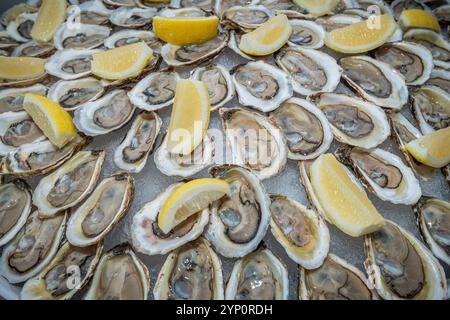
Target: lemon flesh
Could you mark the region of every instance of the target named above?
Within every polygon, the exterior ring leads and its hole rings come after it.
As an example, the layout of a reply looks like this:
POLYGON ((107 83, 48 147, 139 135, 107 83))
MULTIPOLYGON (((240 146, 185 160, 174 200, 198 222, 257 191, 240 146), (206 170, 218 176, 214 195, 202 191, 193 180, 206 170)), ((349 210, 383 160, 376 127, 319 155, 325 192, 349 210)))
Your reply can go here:
POLYGON ((152 50, 145 42, 139 42, 137 43, 123 46, 94 54, 91 65, 93 74, 101 78, 109 80, 120 80, 134 77, 139 75, 148 64, 153 54, 152 50))
POLYGON ((310 170, 310 177, 313 190, 322 208, 330 221, 345 233, 355 237, 376 231, 382 227, 384 223, 384 219, 378 212, 369 199, 366 194, 352 179, 343 165, 338 162, 332 154, 324 154, 312 163, 310 170))
POLYGON ((441 168, 450 163, 450 127, 430 133, 408 143, 405 147, 408 152, 418 161, 431 167, 437 168, 441 168))
POLYGON ((28 57, 0 57, 0 79, 13 80, 20 80, 37 79, 45 74, 45 66, 46 60, 44 59, 28 57))
POLYGON ((293 0, 293 2, 302 8, 308 11, 311 15, 316 16, 321 16, 329 13, 335 9, 339 2, 339 0, 293 0))
POLYGON ((188 155, 197 147, 201 144, 208 128, 210 119, 210 101, 208 92, 206 86, 202 81, 188 80, 180 80, 177 85, 168 132, 168 140, 167 147, 169 152, 176 155, 188 155))
POLYGON ((435 16, 428 12, 420 9, 412 9, 408 10, 404 10, 401 14, 399 18, 399 24, 403 30, 408 30, 412 28, 419 28, 430 29, 440 33, 441 29, 438 21, 435 16))
POLYGON ((286 44, 292 33, 292 28, 286 15, 281 14, 270 19, 253 31, 242 36, 239 46, 240 50, 248 54, 256 56, 264 56, 277 51, 286 44))
POLYGON ((158 217, 158 226, 164 233, 168 233, 179 224, 194 214, 200 212, 209 206, 213 202, 221 198, 225 195, 230 194, 230 188, 227 182, 223 180, 214 178, 205 178, 193 180, 184 184, 175 190, 168 198, 161 208, 158 217))
POLYGON ((30 116, 36 124, 43 132, 46 137, 55 145, 60 148, 61 148, 78 135, 77 132, 69 113, 62 108, 59 104, 43 96, 35 94, 26 94, 24 100, 23 108, 30 116))
POLYGON ((397 28, 397 26, 392 16, 388 15, 382 15, 371 21, 368 20, 360 22, 341 28, 335 29, 327 34, 324 40, 326 46, 337 52, 346 53, 363 53, 374 49, 384 44, 393 35, 397 28))
POLYGON ((33 39, 39 42, 47 42, 51 41, 56 31, 60 25, 65 21, 67 5, 65 0, 43 0, 39 10, 38 15, 36 21, 31 30, 31 35, 33 39))
POLYGON ((215 16, 202 18, 169 18, 157 16, 153 18, 153 30, 158 38, 171 44, 181 46, 193 44, 200 44, 217 36, 219 19, 215 16))

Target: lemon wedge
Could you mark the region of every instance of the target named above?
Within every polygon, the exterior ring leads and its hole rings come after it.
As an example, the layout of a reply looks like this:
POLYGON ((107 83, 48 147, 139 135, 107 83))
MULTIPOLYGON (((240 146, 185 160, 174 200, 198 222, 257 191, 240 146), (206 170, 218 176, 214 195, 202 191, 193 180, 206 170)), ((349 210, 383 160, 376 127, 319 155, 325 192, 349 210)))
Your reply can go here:
POLYGON ((278 50, 287 43, 292 33, 292 28, 286 15, 281 14, 270 19, 253 31, 242 36, 239 46, 240 50, 248 54, 256 56, 264 56, 272 53, 278 50))
POLYGON ((310 177, 313 191, 326 215, 329 220, 345 233, 351 236, 357 237, 377 230, 383 226, 384 220, 373 205, 363 190, 353 181, 346 168, 340 163, 336 159, 332 154, 323 154, 313 162, 310 168, 310 177))
POLYGON ((302 8, 308 11, 311 15, 316 16, 321 16, 326 14, 329 13, 335 9, 338 4, 340 0, 293 0, 293 2, 302 8))
POLYGON ((25 94, 23 107, 37 125, 43 132, 46 137, 55 145, 60 148, 67 144, 70 141, 77 136, 77 132, 75 126, 69 113, 62 108, 59 104, 43 96, 35 94, 25 94))
POLYGON ((91 64, 92 73, 98 77, 110 80, 119 80, 134 77, 140 74, 142 71, 148 64, 153 54, 152 50, 145 42, 141 42, 133 44, 127 45, 101 52, 95 53, 91 64))
POLYGON ((13 80, 22 80, 35 79, 40 77, 45 74, 45 66, 46 60, 44 59, 28 57, 0 57, 0 79, 13 80))
POLYGON ((190 181, 177 188, 168 198, 161 208, 158 217, 158 226, 164 233, 168 233, 176 226, 192 215, 201 211, 209 206, 213 202, 230 193, 230 188, 227 182, 223 180, 214 178, 204 178, 190 181))
POLYGON ((361 53, 369 51, 382 45, 393 35, 397 28, 397 26, 392 16, 388 15, 383 15, 376 17, 376 20, 372 21, 367 20, 344 27, 333 30, 326 35, 324 41, 328 47, 335 51, 343 53, 361 53))
POLYGON ((201 144, 208 128, 210 119, 210 101, 208 92, 206 86, 202 81, 188 80, 180 80, 177 85, 171 117, 168 130, 168 142, 167 147, 170 153, 180 155, 189 155, 195 148, 201 144))
POLYGON ((399 18, 399 24, 404 31, 414 28, 430 29, 435 31, 439 33, 441 29, 438 21, 434 15, 426 11, 419 9, 412 9, 408 10, 404 10, 401 14, 399 18))
POLYGON ((31 35, 33 39, 39 42, 47 42, 51 41, 58 27, 64 22, 66 15, 67 4, 65 0, 43 0, 40 7, 36 21, 33 26, 31 31, 31 35))
POLYGON ((153 17, 153 29, 157 37, 166 42, 176 45, 181 46, 193 44, 200 44, 217 36, 219 20, 217 16, 189 18, 184 17, 182 18, 172 18, 159 16, 153 17))
POLYGON ((408 143, 405 147, 408 152, 418 161, 428 166, 436 168, 441 168, 450 163, 450 127, 430 133, 408 143))

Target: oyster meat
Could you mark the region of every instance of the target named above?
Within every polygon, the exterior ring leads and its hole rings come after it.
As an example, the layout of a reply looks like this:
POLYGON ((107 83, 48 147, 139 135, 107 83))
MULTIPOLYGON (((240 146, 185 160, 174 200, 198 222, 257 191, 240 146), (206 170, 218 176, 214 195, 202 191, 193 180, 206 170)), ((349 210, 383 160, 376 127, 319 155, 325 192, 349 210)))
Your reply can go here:
POLYGON ((85 24, 81 24, 76 28, 65 23, 58 28, 59 29, 55 32, 54 39, 54 43, 55 47, 59 50, 70 49, 93 49, 100 46, 104 43, 105 39, 109 37, 111 31, 110 28, 104 26, 85 24))
POLYGON ((18 15, 13 21, 9 22, 7 26, 7 30, 10 36, 17 41, 22 42, 26 42, 32 40, 31 31, 33 27, 37 17, 37 13, 27 13, 25 12, 18 15))
POLYGON ((324 28, 320 25, 312 21, 299 19, 294 19, 289 21, 292 28, 292 33, 288 41, 288 44, 293 47, 299 47, 309 49, 317 49, 321 48, 324 44, 324 38, 326 33, 324 28))

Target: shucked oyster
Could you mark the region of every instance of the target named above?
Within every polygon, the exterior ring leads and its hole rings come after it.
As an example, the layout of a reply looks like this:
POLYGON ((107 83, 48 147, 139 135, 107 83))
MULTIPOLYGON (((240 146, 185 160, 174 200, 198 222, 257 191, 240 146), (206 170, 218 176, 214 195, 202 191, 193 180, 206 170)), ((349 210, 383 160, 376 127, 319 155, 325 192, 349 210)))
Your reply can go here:
POLYGON ((260 111, 267 112, 274 110, 283 102, 293 96, 293 89, 287 74, 274 66, 262 61, 258 61, 236 66, 231 72, 240 103, 245 106, 250 106, 260 111))
POLYGON ((228 33, 220 33, 218 36, 201 44, 195 45, 178 46, 170 44, 165 44, 161 49, 161 54, 164 60, 168 65, 177 67, 178 66, 188 65, 193 64, 200 63, 206 60, 211 59, 222 51, 226 47, 228 40, 228 33))
POLYGON ((12 182, 0 185, 0 246, 4 245, 14 238, 26 222, 31 210, 31 189, 25 181, 17 179, 12 182))
POLYGON ((132 90, 128 92, 128 96, 131 102, 140 109, 151 111, 157 110, 172 104, 174 99, 176 86, 181 77, 174 71, 161 71, 151 73, 136 84, 132 90))
POLYGON ((26 42, 32 40, 31 34, 31 30, 34 24, 37 17, 37 13, 27 13, 25 12, 20 14, 12 21, 8 23, 7 28, 8 33, 12 37, 17 41, 22 42, 26 42))
POLYGON ((104 161, 105 155, 105 151, 80 151, 67 162, 57 170, 51 174, 41 179, 34 191, 33 198, 33 204, 38 207, 40 216, 45 217, 49 217, 54 216, 57 212, 74 206, 81 202, 85 197, 91 193, 98 179, 104 161))
POLYGON ((220 17, 222 16, 223 12, 224 12, 230 8, 236 6, 242 6, 255 5, 259 3, 259 0, 215 0, 214 8, 214 12, 220 17))
POLYGON ((316 50, 290 47, 282 50, 276 55, 276 62, 291 78, 294 91, 302 95, 308 96, 313 93, 320 92, 331 92, 335 90, 340 81, 342 70, 337 64, 335 59, 324 53, 316 50))
POLYGON ((267 248, 262 248, 254 252, 249 254, 239 260, 235 263, 227 285, 225 298, 228 300, 287 300, 289 291, 288 273, 284 264, 267 248))
POLYGON ((66 217, 65 211, 54 217, 47 219, 43 219, 39 217, 39 213, 36 209, 28 218, 23 228, 3 250, 0 262, 0 274, 6 278, 11 283, 18 283, 23 282, 36 275, 53 259, 64 236, 66 217))
POLYGON ((450 123, 450 94, 438 87, 432 86, 423 86, 413 91, 411 95, 411 104, 414 115, 419 125, 422 134, 427 134, 437 130, 447 128, 450 123))
POLYGON ((379 295, 384 299, 428 299, 437 300, 445 298, 447 292, 445 275, 442 267, 437 260, 426 247, 411 234, 392 222, 388 221, 384 227, 378 231, 370 234, 365 237, 365 248, 366 256, 365 267, 368 274, 370 282, 374 285, 379 295))
POLYGON ((29 57, 38 57, 45 58, 51 55, 55 50, 53 44, 47 43, 39 43, 35 41, 29 41, 18 46, 11 52, 11 56, 14 57, 26 56, 29 57))
POLYGON ((258 178, 251 172, 241 167, 228 165, 212 167, 210 170, 212 177, 224 179, 229 183, 231 191, 230 195, 226 196, 212 204, 210 210, 210 221, 205 236, 212 244, 218 253, 226 257, 242 257, 256 249, 266 233, 269 224, 270 216, 270 200, 258 178))
POLYGON ((111 23, 118 26, 125 27, 135 28, 136 27, 142 27, 146 25, 151 23, 152 19, 156 14, 157 10, 156 8, 140 8, 122 7, 113 11, 110 18, 111 23))
POLYGON ((344 143, 364 148, 373 148, 385 141, 390 133, 390 127, 385 113, 381 108, 376 105, 358 98, 348 96, 344 94, 326 93, 318 93, 308 98, 319 107, 325 115, 331 126, 336 139, 344 143))
POLYGON ((145 30, 126 29, 116 32, 106 39, 104 43, 106 47, 111 49, 139 42, 144 42, 151 48, 152 48, 154 53, 160 53, 162 42, 157 38, 153 32, 145 30))
POLYGON ((64 80, 71 80, 81 78, 87 76, 91 73, 91 60, 93 54, 102 51, 98 49, 88 50, 65 49, 67 50, 61 50, 54 54, 47 62, 45 68, 48 74, 55 76, 64 80))
POLYGON ((417 216, 417 220, 421 233, 422 237, 434 255, 448 265, 450 265, 450 203, 446 201, 434 198, 422 197, 414 208, 417 216))
POLYGON ((267 21, 275 14, 264 6, 256 5, 251 5, 249 6, 234 6, 226 10, 222 14, 222 22, 226 27, 242 29, 244 31, 250 31, 256 28, 267 21))
POLYGON ((312 21, 299 19, 294 19, 289 21, 290 24, 293 30, 288 42, 289 45, 295 47, 297 46, 302 48, 313 49, 318 49, 322 47, 324 43, 325 32, 324 28, 320 25, 312 21))
POLYGON ((112 11, 105 7, 102 0, 94 0, 92 1, 85 1, 79 4, 71 6, 67 9, 68 13, 67 21, 78 21, 82 24, 101 25, 108 23, 111 15, 112 11))
POLYGON ((58 251, 52 261, 35 277, 27 281, 23 287, 20 296, 21 300, 65 300, 69 299, 87 284, 93 273, 98 262, 103 248, 103 244, 99 244, 84 248, 80 248, 72 246, 66 241, 58 251))
POLYGON ((367 278, 360 270, 333 254, 329 254, 322 266, 314 270, 306 270, 300 267, 299 292, 299 299, 304 300, 370 300, 374 299, 374 293, 369 288, 369 284, 367 278))
POLYGON ((285 167, 287 160, 287 149, 286 140, 282 132, 273 122, 263 115, 240 108, 220 108, 219 112, 222 121, 222 125, 225 133, 232 157, 232 163, 250 168, 259 179, 265 179, 279 174, 285 167))
POLYGON ((23 102, 25 94, 32 93, 45 96, 47 89, 44 85, 40 84, 36 84, 30 87, 5 89, 0 91, 0 114, 7 112, 15 112, 23 110, 23 102))
POLYGON ((271 203, 270 207, 271 213, 271 231, 275 238, 284 248, 291 259, 306 269, 313 269, 318 268, 322 264, 328 253, 330 242, 330 237, 328 229, 323 219, 313 210, 307 208, 303 205, 285 196, 279 195, 270 195, 271 203))
POLYGON ((58 29, 55 33, 54 38, 54 43, 55 47, 59 50, 70 49, 92 49, 101 46, 105 40, 109 35, 111 31, 110 28, 102 26, 97 25, 81 24, 75 28, 71 26, 64 22, 58 29))
POLYGON ((438 87, 447 92, 450 92, 450 72, 444 69, 436 68, 432 70, 429 80, 424 84, 427 85, 434 86, 438 87))
POLYGON ((91 282, 90 287, 84 298, 87 300, 147 300, 148 293, 150 285, 150 276, 147 268, 126 243, 115 247, 101 257, 91 282))
POLYGON ((327 119, 323 113, 314 105, 305 100, 297 98, 291 98, 285 102, 277 109, 269 114, 269 118, 281 129, 286 137, 288 152, 288 159, 301 160, 313 159, 322 153, 326 152, 329 148, 333 140, 333 135, 327 119))
POLYGON ((395 204, 401 204, 410 205, 414 204, 418 201, 422 194, 419 182, 415 177, 411 169, 404 164, 400 158, 391 153, 381 149, 368 150, 354 147, 343 146, 336 151, 337 158, 342 162, 352 167, 357 175, 368 190, 372 192, 382 200, 389 201, 395 204))
POLYGON ((423 46, 418 44, 407 42, 397 42, 383 45, 374 53, 377 60, 384 62, 390 65, 403 75, 407 85, 420 85, 426 82, 429 78, 432 70, 434 66, 431 52, 423 46))
POLYGON ((207 11, 212 11, 213 7, 214 0, 171 0, 170 5, 171 7, 180 8, 185 8, 194 7, 207 11))
POLYGON ((224 300, 222 268, 220 260, 207 241, 201 238, 194 242, 186 244, 170 253, 161 269, 153 291, 155 300, 224 300))
POLYGON ((140 172, 144 167, 147 161, 148 156, 152 151, 160 131, 162 121, 158 115, 154 112, 142 111, 136 118, 128 132, 121 143, 116 149, 114 153, 114 163, 121 169, 134 173, 140 172))
POLYGON ((135 109, 134 105, 130 101, 125 90, 115 90, 96 100, 96 101, 86 103, 78 107, 74 114, 74 122, 78 130, 90 136, 102 135, 118 129, 125 125, 133 116, 135 109))
POLYGON ((107 178, 100 182, 83 204, 72 213, 67 225, 66 236, 68 241, 73 245, 79 247, 86 247, 99 242, 104 239, 113 228, 123 217, 127 212, 130 206, 134 196, 134 179, 129 173, 119 172, 107 178))

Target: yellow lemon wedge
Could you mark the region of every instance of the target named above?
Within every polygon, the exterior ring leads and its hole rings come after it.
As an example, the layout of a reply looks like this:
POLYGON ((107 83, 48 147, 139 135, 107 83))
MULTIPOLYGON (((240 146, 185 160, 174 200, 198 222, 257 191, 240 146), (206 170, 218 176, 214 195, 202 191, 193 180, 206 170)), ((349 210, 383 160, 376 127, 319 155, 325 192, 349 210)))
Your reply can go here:
POLYGON ((436 17, 432 13, 419 9, 412 9, 408 10, 404 10, 401 14, 399 18, 399 24, 404 31, 414 28, 430 29, 435 31, 439 33, 441 30, 439 23, 436 17))
POLYGON ((202 81, 188 80, 180 80, 177 85, 170 122, 169 124, 167 146, 169 152, 178 155, 189 155, 195 148, 201 144, 208 128, 210 119, 210 101, 208 92, 206 86, 202 81))
POLYGON ((164 233, 168 233, 176 226, 191 216, 205 209, 213 202, 230 193, 230 188, 227 182, 223 180, 214 178, 204 178, 190 181, 177 188, 168 198, 161 208, 158 217, 158 226, 164 233))
POLYGON ((405 147, 408 152, 418 161, 428 166, 436 168, 441 168, 450 163, 450 127, 430 133, 408 143, 405 147))
POLYGON ((39 42, 47 42, 51 41, 58 27, 65 21, 66 15, 67 4, 65 0, 43 0, 40 7, 36 21, 32 28, 31 35, 33 39, 39 42))
POLYGON ((101 52, 95 53, 91 64, 92 73, 97 76, 109 80, 118 80, 130 78, 138 76, 147 65, 152 57, 153 53, 152 49, 145 42, 138 42, 138 43, 127 45, 101 52))
POLYGON ((397 28, 397 26, 392 16, 388 15, 383 15, 376 17, 374 21, 366 20, 344 27, 333 30, 326 35, 324 41, 326 46, 337 52, 354 54, 355 53, 361 53, 369 51, 382 45, 393 35, 397 28))
POLYGON ((330 221, 346 234, 356 237, 375 231, 382 227, 385 222, 383 218, 371 202, 364 191, 353 181, 346 168, 340 163, 336 159, 332 154, 323 154, 313 162, 310 168, 310 178, 313 191, 326 215, 330 221))
POLYGON ((28 57, 0 57, 0 79, 13 80, 22 80, 35 79, 40 77, 45 74, 45 66, 46 60, 44 59, 28 57))
POLYGON ((188 18, 190 17, 176 18, 157 16, 153 18, 153 30, 158 38, 171 44, 181 46, 193 44, 200 44, 217 36, 219 20, 217 16, 188 18))
POLYGON ((292 33, 292 28, 286 15, 280 14, 270 19, 253 31, 242 36, 239 45, 240 50, 248 54, 256 56, 264 56, 275 52, 286 44, 292 33))
POLYGON ((311 15, 316 16, 321 16, 329 13, 335 9, 339 2, 339 0, 293 0, 293 2, 302 8, 308 11, 311 15))
POLYGON ((62 108, 59 104, 43 96, 35 94, 26 94, 24 100, 23 106, 25 110, 30 116, 36 124, 43 132, 46 137, 55 145, 60 148, 67 144, 70 141, 77 136, 77 131, 69 113, 62 108))

